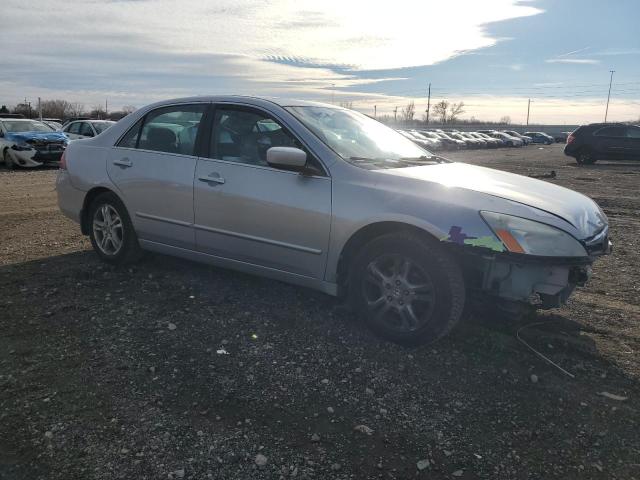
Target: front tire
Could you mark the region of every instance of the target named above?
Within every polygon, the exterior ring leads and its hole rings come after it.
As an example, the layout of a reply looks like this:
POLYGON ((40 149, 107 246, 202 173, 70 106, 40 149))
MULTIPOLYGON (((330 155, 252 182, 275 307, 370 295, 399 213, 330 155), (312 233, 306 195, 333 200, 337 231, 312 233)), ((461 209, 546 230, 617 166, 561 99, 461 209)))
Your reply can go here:
POLYGON ((459 321, 463 313, 465 301, 465 287, 460 267, 436 241, 429 241, 411 233, 398 233, 381 236, 368 243, 354 261, 351 267, 349 285, 351 303, 365 324, 378 335, 393 342, 409 346, 431 343, 448 334, 459 321))
POLYGON ((97 196, 90 205, 88 215, 90 238, 93 248, 100 258, 105 262, 119 265, 131 263, 139 259, 141 252, 136 234, 126 208, 120 199, 113 192, 106 192, 97 196))
POLYGON ((13 170, 15 165, 14 164, 13 160, 10 153, 6 148, 3 153, 3 159, 7 170, 13 170))

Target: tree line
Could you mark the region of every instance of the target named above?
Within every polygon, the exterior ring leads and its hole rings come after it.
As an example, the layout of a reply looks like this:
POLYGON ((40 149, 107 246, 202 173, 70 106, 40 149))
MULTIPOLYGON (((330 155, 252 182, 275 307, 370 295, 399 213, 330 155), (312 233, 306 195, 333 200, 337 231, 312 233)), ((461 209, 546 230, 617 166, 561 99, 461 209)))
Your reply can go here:
MULTIPOLYGON (((53 118, 63 120, 79 117, 87 117, 95 119, 118 120, 129 114, 136 110, 135 106, 127 105, 123 106, 121 109, 107 112, 104 105, 94 105, 87 109, 83 103, 74 102, 58 99, 52 100, 43 100, 39 103, 42 114, 42 118, 53 118)), ((40 118, 40 112, 37 105, 33 105, 28 103, 20 103, 11 108, 4 105, 0 108, 0 114, 5 113, 21 114, 26 118, 40 118)))

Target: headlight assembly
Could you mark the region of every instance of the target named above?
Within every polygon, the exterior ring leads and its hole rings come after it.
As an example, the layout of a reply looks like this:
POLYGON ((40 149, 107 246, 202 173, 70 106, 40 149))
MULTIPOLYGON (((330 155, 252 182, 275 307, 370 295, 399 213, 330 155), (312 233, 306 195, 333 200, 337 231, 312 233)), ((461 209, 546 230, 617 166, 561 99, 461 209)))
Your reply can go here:
POLYGON ((567 233, 554 227, 538 222, 514 216, 492 212, 482 211, 481 215, 496 235, 510 252, 540 256, 563 257, 582 257, 587 256, 587 252, 577 240, 567 233))

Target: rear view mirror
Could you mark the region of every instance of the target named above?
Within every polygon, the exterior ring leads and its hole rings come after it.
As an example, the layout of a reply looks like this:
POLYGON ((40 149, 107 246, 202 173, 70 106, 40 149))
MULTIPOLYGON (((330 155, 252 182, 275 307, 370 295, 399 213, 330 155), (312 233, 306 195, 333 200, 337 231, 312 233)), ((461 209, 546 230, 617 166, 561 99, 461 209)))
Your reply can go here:
POLYGON ((268 164, 275 167, 294 168, 303 168, 306 164, 306 153, 300 149, 292 147, 270 147, 266 153, 266 159, 268 164))

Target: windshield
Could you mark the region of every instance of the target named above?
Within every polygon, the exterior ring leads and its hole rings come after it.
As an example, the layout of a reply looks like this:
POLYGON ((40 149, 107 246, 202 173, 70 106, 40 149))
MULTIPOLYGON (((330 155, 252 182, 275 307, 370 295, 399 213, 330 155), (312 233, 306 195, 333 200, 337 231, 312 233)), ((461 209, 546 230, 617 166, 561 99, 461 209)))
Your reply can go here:
POLYGON ((106 122, 92 122, 92 124, 97 133, 99 134, 114 124, 116 122, 110 122, 104 121, 106 122))
POLYGON ((50 132, 55 129, 50 127, 43 123, 36 121, 4 121, 3 124, 7 132, 13 133, 24 132, 50 132))
POLYGON ((399 133, 375 120, 351 110, 327 107, 303 106, 299 107, 285 107, 333 150, 344 159, 354 164, 368 168, 394 168, 410 166, 416 163, 435 162, 443 161, 399 133))

